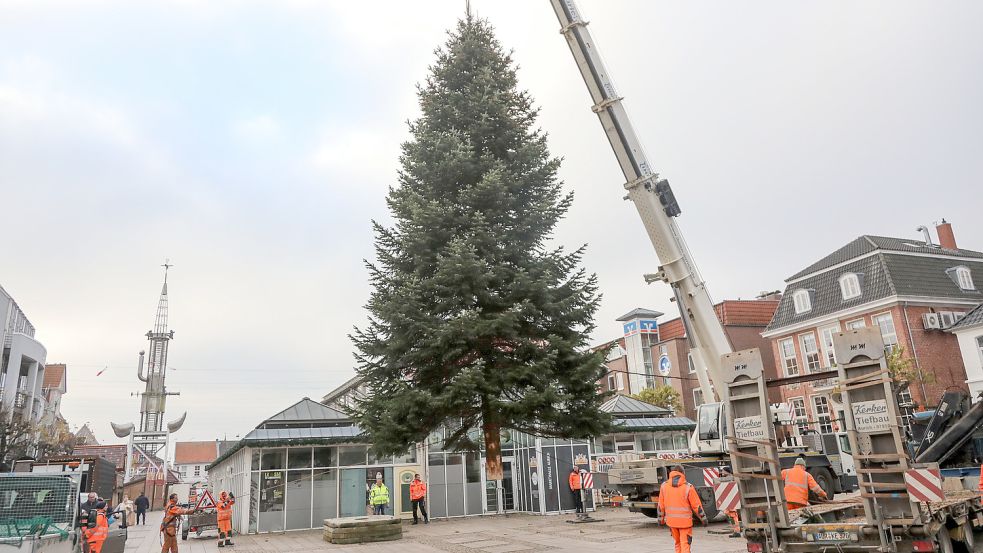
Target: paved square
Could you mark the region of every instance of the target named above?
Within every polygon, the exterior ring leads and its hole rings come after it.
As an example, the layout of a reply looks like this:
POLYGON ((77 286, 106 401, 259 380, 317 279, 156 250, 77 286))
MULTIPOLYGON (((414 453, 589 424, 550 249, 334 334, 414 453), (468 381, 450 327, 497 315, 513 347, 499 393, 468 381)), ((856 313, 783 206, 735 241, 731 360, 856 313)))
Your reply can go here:
MULTIPOLYGON (((630 513, 623 509, 603 509, 594 516, 605 520, 597 523, 577 525, 567 523, 574 515, 542 516, 520 514, 432 521, 430 525, 413 525, 404 522, 402 540, 362 545, 334 545, 323 542, 321 530, 299 531, 274 534, 235 536, 235 547, 219 549, 214 534, 179 542, 181 553, 313 553, 326 552, 349 553, 565 553, 570 552, 671 553, 675 550, 669 530, 643 515, 630 513)), ((692 552, 745 553, 746 547, 743 539, 726 537, 727 526, 720 522, 707 528, 695 527, 692 552), (708 530, 721 533, 712 535, 708 530)), ((157 553, 160 549, 157 522, 145 526, 131 527, 125 553, 157 553)), ((147 518, 155 521, 160 515, 158 511, 147 518)))

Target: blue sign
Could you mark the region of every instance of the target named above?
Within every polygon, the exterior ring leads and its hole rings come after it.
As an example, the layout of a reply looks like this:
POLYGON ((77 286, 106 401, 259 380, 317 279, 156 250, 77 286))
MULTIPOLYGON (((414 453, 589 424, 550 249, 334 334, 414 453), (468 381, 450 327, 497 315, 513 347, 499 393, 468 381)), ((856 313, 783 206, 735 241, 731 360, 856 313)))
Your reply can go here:
POLYGON ((641 332, 646 333, 658 333, 658 324, 656 320, 644 320, 639 320, 640 328, 641 332))
POLYGON ((665 376, 669 376, 671 371, 671 361, 667 355, 660 356, 659 364, 658 368, 660 375, 665 376))
POLYGON ((623 326, 624 335, 628 336, 629 335, 634 333, 638 330, 637 321, 631 321, 633 322, 625 323, 623 326))

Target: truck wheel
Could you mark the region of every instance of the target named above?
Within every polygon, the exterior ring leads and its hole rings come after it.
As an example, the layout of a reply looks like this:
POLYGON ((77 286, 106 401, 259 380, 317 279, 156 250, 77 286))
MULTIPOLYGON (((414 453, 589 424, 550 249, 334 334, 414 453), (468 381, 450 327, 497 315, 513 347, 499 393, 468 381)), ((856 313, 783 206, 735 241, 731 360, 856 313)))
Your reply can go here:
POLYGON ((697 493, 703 505, 704 511, 709 521, 715 521, 724 514, 717 510, 713 488, 709 487, 697 487, 697 493))
POLYGON ((650 518, 658 518, 658 511, 659 510, 655 509, 645 508, 647 509, 641 509, 641 513, 650 518))
POLYGON ((835 486, 831 472, 826 467, 818 467, 811 470, 810 472, 818 485, 826 492, 828 499, 833 499, 835 492, 835 486))

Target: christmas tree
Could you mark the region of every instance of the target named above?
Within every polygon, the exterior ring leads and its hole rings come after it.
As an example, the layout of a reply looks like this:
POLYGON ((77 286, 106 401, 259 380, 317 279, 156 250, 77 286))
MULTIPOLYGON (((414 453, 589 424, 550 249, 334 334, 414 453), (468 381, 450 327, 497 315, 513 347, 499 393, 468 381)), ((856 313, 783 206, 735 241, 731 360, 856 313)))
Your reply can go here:
POLYGON ((587 341, 599 299, 595 277, 580 267, 583 248, 570 252, 547 243, 573 200, 556 176, 561 161, 549 155, 545 134, 535 126, 538 111, 528 93, 518 89, 515 64, 497 41, 490 23, 467 15, 450 34, 418 93, 422 116, 409 124, 412 138, 403 145, 398 183, 386 197, 395 222, 390 228, 374 222, 377 262, 368 264, 373 291, 368 304, 370 323, 353 333, 359 374, 373 392, 352 413, 379 454, 400 454, 446 424, 445 448, 474 451, 485 445, 488 479, 501 479, 500 432, 507 428, 545 437, 582 438, 603 434, 611 419, 598 408, 605 398, 597 393, 595 381, 603 375, 602 354, 589 352, 587 341), (481 428, 483 441, 472 431, 481 428))

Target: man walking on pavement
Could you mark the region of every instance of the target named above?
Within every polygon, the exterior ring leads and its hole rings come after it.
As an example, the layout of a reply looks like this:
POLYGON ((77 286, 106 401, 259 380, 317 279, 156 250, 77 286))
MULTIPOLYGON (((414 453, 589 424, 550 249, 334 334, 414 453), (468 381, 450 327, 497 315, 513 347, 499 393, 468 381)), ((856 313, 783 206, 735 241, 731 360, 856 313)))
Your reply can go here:
POLYGON ((707 525, 708 521, 701 502, 694 487, 686 481, 682 465, 677 465, 672 468, 667 481, 661 485, 659 494, 658 509, 661 521, 665 523, 670 528, 674 541, 676 553, 690 553, 693 537, 692 530, 694 513, 698 516, 703 526, 707 525))
POLYGON ((788 505, 788 509, 798 509, 809 505, 809 494, 810 490, 817 494, 821 499, 826 499, 828 494, 818 485, 812 475, 806 471, 806 462, 804 458, 799 457, 795 460, 793 468, 782 470, 781 476, 785 483, 784 491, 788 505))
POLYGON ((233 494, 221 491, 219 501, 216 505, 218 529, 219 530, 218 547, 233 546, 234 544, 231 540, 231 529, 232 507, 235 503, 235 499, 233 494))
POLYGON ((186 509, 179 507, 177 503, 178 497, 177 493, 171 493, 168 499, 168 504, 165 509, 165 513, 160 527, 160 531, 162 535, 162 546, 161 553, 178 553, 177 529, 181 516, 193 512, 195 509, 186 509))
POLYGON ((410 483, 410 497, 413 508, 413 525, 418 524, 418 519, 417 510, 419 506, 425 524, 429 524, 429 520, 428 513, 426 509, 426 493, 427 489, 426 485, 421 479, 420 474, 415 474, 414 480, 410 483))
POLYGON ((150 504, 149 499, 145 496, 144 492, 141 492, 138 498, 134 500, 134 504, 136 511, 136 523, 139 524, 146 524, 146 513, 150 504))
POLYGON ((383 477, 381 473, 377 473, 375 483, 370 490, 370 503, 372 506, 374 515, 385 515, 385 509, 390 500, 389 495, 389 490, 383 481, 383 477))
POLYGON ((581 495, 582 483, 579 469, 575 464, 572 468, 568 478, 568 485, 573 498, 577 515, 584 513, 584 508, 581 495))

